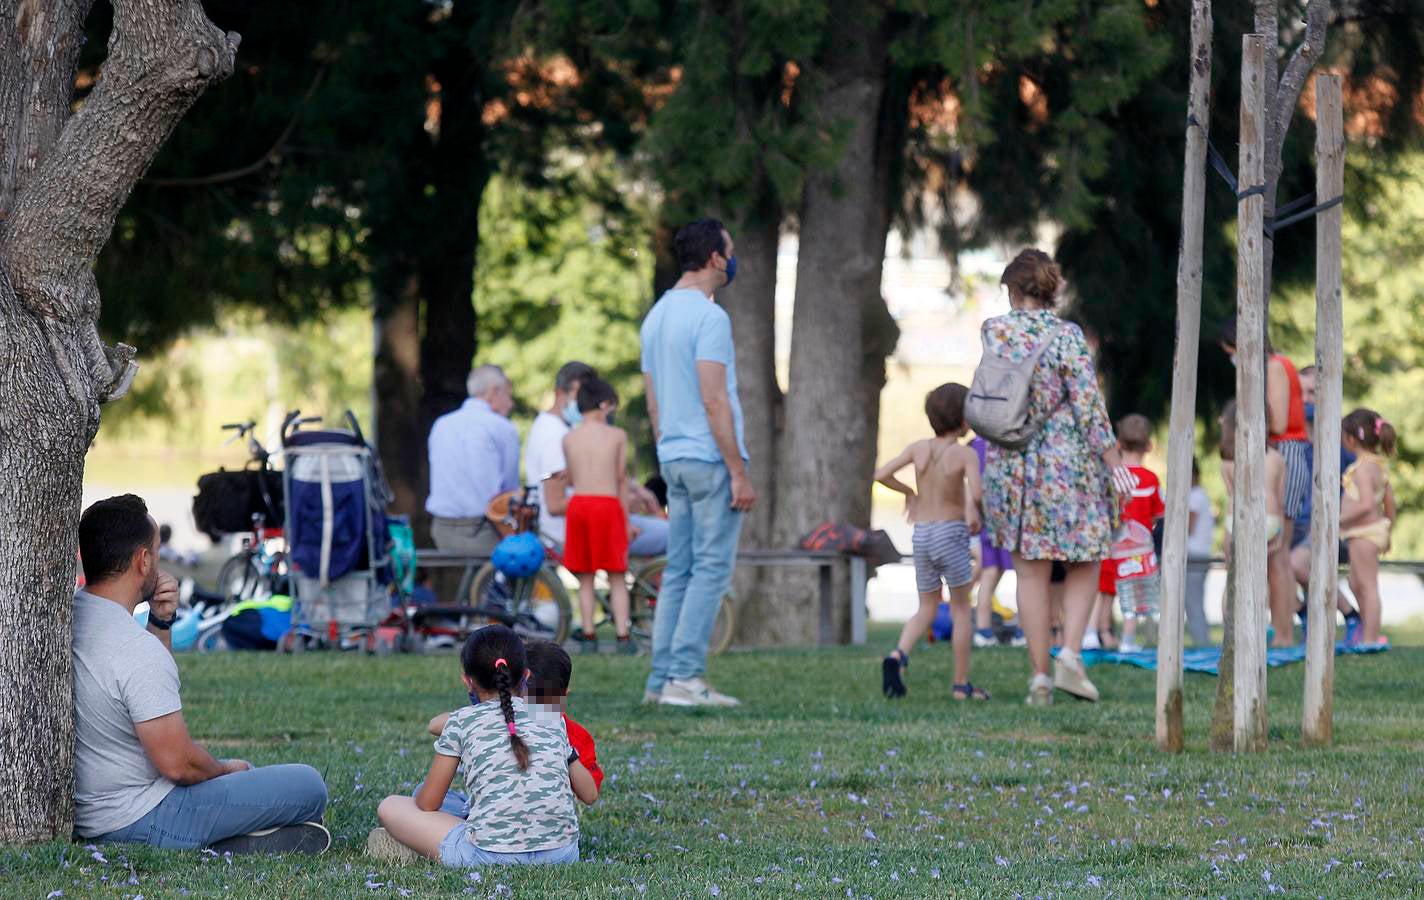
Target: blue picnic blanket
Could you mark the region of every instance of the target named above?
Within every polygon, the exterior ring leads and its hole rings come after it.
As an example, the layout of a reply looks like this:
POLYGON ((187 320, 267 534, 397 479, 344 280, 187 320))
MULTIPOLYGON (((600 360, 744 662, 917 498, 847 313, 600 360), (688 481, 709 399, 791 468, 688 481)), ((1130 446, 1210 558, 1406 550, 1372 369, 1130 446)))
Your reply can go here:
MULTIPOLYGON (((1129 653, 1105 650, 1083 650, 1082 657, 1085 665, 1090 666, 1100 663, 1111 663, 1131 665, 1155 671, 1157 660, 1156 648, 1129 653)), ((1183 666, 1186 671, 1217 675, 1221 652, 1219 647, 1185 649, 1183 653, 1183 666)), ((1305 645, 1301 644, 1286 648, 1269 648, 1267 652, 1267 666, 1276 667, 1302 662, 1305 657, 1305 645)), ((1388 645, 1380 646, 1348 646, 1343 642, 1336 642, 1336 655, 1380 653, 1388 649, 1388 645)))

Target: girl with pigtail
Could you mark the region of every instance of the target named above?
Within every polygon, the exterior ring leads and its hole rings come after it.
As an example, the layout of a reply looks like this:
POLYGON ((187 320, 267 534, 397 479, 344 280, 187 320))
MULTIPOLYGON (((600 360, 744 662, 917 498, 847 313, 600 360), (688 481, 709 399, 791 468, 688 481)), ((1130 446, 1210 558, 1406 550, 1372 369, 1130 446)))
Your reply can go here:
POLYGON ((1356 408, 1342 420, 1341 444, 1357 458, 1344 472, 1341 479, 1340 536, 1348 551, 1350 587, 1355 596, 1362 622, 1360 641, 1362 647, 1388 646, 1388 640, 1381 635, 1381 607, 1378 579, 1380 557, 1390 549, 1392 526, 1397 512, 1389 480, 1387 458, 1395 453, 1396 434, 1392 425, 1372 409, 1356 408))
POLYGON ((472 704, 451 713, 434 745, 435 755, 425 780, 414 796, 388 796, 377 809, 381 827, 372 832, 367 851, 395 859, 414 851, 454 868, 493 864, 546 864, 578 861, 578 823, 573 792, 593 780, 570 745, 561 721, 550 722, 532 719, 519 692, 528 675, 523 642, 515 632, 502 625, 490 625, 472 634, 461 652, 463 676, 472 704), (465 818, 450 814, 447 793, 460 768, 464 769, 468 808, 465 818))

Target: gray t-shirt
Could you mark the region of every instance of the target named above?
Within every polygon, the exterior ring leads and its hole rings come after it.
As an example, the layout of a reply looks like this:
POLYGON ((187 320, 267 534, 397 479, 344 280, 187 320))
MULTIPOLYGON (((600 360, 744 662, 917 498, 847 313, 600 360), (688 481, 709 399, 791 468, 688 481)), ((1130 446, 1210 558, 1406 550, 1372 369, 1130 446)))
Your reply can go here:
POLYGON ((170 652, 117 603, 80 590, 73 601, 73 653, 76 733, 75 756, 75 832, 82 838, 96 837, 132 824, 155 808, 176 785, 161 776, 148 758, 136 734, 135 725, 181 710, 179 674, 170 652))

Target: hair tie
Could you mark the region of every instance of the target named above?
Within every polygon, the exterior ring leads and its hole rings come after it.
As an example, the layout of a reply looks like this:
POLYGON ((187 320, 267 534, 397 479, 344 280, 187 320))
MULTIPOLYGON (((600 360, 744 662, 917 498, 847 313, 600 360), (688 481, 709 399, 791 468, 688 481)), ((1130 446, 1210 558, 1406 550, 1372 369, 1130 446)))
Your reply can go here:
POLYGON ((494 664, 494 668, 498 669, 502 666, 508 667, 508 663, 506 659, 501 657, 495 660, 494 664))
POLYGON ((515 722, 511 721, 507 724, 509 736, 517 736, 517 730, 515 722))
POLYGON ((1376 417, 1374 424, 1374 431, 1376 436, 1380 435, 1383 425, 1386 424, 1385 420, 1381 417, 1376 417))

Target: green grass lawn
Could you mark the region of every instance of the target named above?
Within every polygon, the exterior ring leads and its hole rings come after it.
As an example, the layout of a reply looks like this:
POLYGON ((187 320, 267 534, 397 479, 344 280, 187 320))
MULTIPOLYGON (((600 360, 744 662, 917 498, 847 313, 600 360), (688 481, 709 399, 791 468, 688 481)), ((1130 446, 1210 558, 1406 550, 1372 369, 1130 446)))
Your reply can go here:
POLYGON ((216 753, 263 763, 304 760, 324 772, 331 791, 332 852, 319 859, 214 858, 211 854, 55 844, 0 852, 0 891, 5 897, 90 896, 390 897, 395 896, 807 896, 814 897, 1117 896, 1417 896, 1424 892, 1424 707, 1420 689, 1424 647, 1401 646, 1383 655, 1337 660, 1335 748, 1306 751, 1298 741, 1303 666, 1270 670, 1271 748, 1258 756, 1208 754, 1204 737, 1215 678, 1187 675, 1188 753, 1166 757, 1152 746, 1154 675, 1134 668, 1095 667, 1104 700, 1096 706, 1064 700, 1042 711, 1022 705, 1027 673, 1024 652, 1005 648, 975 653, 975 680, 996 694, 987 705, 950 702, 947 647, 922 648, 913 658, 908 699, 888 704, 879 694, 878 658, 891 633, 877 628, 870 647, 733 653, 713 662, 714 681, 747 703, 734 711, 674 710, 638 706, 647 659, 575 658, 574 715, 594 733, 607 777, 603 797, 582 819, 582 864, 558 869, 456 871, 374 863, 361 852, 377 803, 386 793, 410 791, 430 761, 426 719, 462 698, 453 656, 405 657, 226 655, 181 657, 187 715, 195 734, 216 753))

